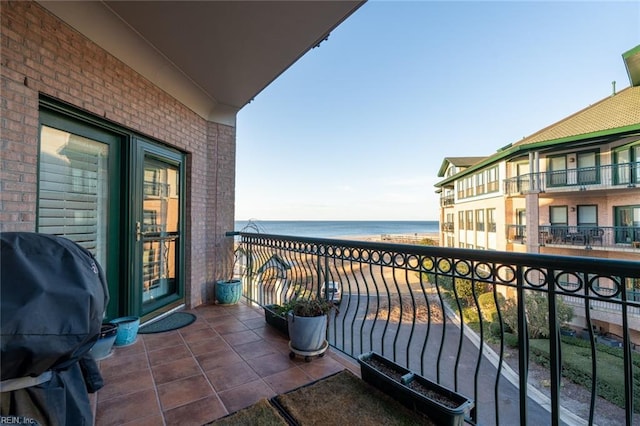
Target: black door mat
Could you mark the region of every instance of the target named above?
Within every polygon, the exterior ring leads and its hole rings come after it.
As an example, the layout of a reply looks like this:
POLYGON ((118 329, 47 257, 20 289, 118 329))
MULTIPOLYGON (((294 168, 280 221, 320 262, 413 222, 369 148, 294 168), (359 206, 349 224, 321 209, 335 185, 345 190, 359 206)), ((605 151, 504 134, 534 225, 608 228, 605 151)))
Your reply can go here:
POLYGON ((189 325, 196 320, 196 316, 190 313, 182 312, 175 312, 165 317, 150 324, 140 327, 138 334, 148 334, 165 332, 181 328, 189 325))

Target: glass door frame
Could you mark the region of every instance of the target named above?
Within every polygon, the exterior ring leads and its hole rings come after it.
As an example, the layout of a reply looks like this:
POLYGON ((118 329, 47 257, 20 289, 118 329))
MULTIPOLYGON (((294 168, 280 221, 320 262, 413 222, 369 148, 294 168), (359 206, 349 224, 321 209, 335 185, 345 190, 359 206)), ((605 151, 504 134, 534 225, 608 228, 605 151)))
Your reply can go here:
MULTIPOLYGON (((87 138, 108 145, 109 149, 108 174, 109 192, 108 196, 107 241, 106 265, 101 265, 107 280, 109 292, 109 303, 105 314, 105 318, 114 318, 121 315, 126 294, 121 284, 125 279, 126 272, 122 266, 121 258, 129 256, 127 245, 121 243, 124 239, 124 229, 123 225, 126 221, 122 213, 128 210, 128 197, 122 197, 120 193, 124 183, 129 179, 125 171, 120 166, 122 160, 126 155, 129 139, 127 135, 113 127, 100 125, 55 102, 44 98, 40 100, 39 123, 39 138, 42 125, 87 138)), ((39 215, 36 213, 36 230, 39 226, 39 215)), ((40 184, 39 180, 40 170, 38 170, 38 194, 40 184)), ((38 205, 35 211, 40 211, 38 205)))
POLYGON ((134 315, 142 317, 151 313, 162 312, 180 304, 184 303, 185 293, 185 219, 185 175, 185 155, 177 150, 160 145, 139 137, 133 138, 132 160, 130 164, 130 188, 131 198, 128 229, 130 229, 129 247, 132 254, 129 264, 129 291, 128 310, 134 315), (144 217, 143 201, 144 197, 144 161, 148 156, 160 161, 177 167, 179 174, 179 208, 177 254, 177 266, 176 277, 177 285, 175 293, 165 296, 151 303, 143 304, 142 280, 143 274, 143 239, 138 240, 137 223, 143 223, 144 217))

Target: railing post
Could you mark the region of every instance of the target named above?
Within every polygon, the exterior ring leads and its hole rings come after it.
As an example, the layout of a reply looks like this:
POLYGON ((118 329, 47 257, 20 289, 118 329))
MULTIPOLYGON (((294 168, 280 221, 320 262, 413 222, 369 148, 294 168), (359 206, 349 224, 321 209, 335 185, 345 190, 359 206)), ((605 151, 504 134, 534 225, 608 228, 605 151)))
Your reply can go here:
POLYGON ((621 287, 621 298, 623 302, 622 311, 623 335, 623 360, 625 383, 625 409, 626 424, 629 425, 633 424, 634 405, 633 402, 633 368, 629 327, 628 316, 627 312, 628 290, 626 283, 627 278, 621 277, 619 284, 621 287))
POLYGON ((561 350, 560 335, 557 323, 557 308, 555 292, 555 272, 552 268, 547 271, 547 287, 549 334, 550 355, 551 397, 551 420, 553 426, 558 426, 560 417, 560 406, 559 402, 561 365, 561 350))
POLYGON ((516 268, 517 294, 518 341, 519 367, 519 392, 520 414, 520 425, 527 425, 527 400, 528 394, 527 390, 528 382, 528 335, 526 314, 525 305, 525 295, 523 269, 521 265, 516 268))

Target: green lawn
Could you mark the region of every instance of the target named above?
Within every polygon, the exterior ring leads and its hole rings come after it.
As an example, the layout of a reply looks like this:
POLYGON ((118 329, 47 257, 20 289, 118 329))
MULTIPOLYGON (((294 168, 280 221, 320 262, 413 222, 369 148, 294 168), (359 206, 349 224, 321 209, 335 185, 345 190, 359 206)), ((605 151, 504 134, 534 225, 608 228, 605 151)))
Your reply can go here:
MULTIPOLYGON (((619 406, 624 408, 624 370, 622 349, 605 347, 597 344, 596 359, 596 375, 597 379, 596 388, 597 394, 607 400, 619 406)), ((561 347, 563 376, 590 389, 591 385, 592 357, 589 342, 573 338, 567 338, 562 341, 561 347)), ((531 354, 535 362, 545 365, 549 365, 549 341, 545 339, 531 339, 530 344, 531 354)), ((634 353, 633 360, 634 407, 636 412, 640 412, 640 356, 634 353)))

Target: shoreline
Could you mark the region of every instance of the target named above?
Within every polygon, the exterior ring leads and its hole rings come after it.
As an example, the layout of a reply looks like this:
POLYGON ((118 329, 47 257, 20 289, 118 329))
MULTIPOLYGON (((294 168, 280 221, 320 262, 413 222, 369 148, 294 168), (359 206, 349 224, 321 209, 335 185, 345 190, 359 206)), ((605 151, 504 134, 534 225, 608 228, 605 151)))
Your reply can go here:
POLYGON ((410 244, 416 244, 425 239, 429 239, 439 244, 439 233, 435 232, 429 232, 425 233, 390 234, 353 235, 345 235, 333 237, 334 238, 339 239, 361 241, 399 243, 410 244))

